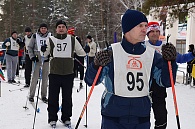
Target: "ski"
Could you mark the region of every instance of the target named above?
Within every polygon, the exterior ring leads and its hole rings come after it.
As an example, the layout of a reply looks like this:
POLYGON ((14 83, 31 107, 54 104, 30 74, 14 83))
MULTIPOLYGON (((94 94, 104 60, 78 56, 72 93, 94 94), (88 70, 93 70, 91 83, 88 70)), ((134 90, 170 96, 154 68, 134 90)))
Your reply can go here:
MULTIPOLYGON (((36 107, 34 102, 30 102, 32 106, 34 109, 35 111, 36 107)), ((36 112, 39 113, 40 112, 40 108, 37 108, 36 112)))
POLYGON ((51 124, 52 129, 56 129, 56 124, 52 125, 51 124))
POLYGON ((23 89, 29 89, 25 87, 23 87, 21 88, 10 90, 9 89, 10 92, 17 91, 23 91, 23 89))
POLYGON ((60 119, 59 121, 68 129, 73 129, 71 125, 72 124, 64 124, 60 119))
POLYGON ((65 124, 65 128, 66 127, 69 129, 73 129, 71 125, 72 124, 65 124))

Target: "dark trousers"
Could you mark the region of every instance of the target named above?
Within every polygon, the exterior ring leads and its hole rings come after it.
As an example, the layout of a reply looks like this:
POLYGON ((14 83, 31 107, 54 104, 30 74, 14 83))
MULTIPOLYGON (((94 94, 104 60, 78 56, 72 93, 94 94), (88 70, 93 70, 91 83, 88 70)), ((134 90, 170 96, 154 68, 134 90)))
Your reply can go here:
MULTIPOLYGON (((32 68, 32 60, 31 62, 30 58, 28 54, 26 54, 25 61, 25 83, 29 85, 30 85, 31 76, 32 68)), ((34 66, 33 65, 33 67, 34 67, 34 66)))
POLYGON ((138 117, 134 116, 124 117, 125 118, 121 117, 122 118, 111 117, 103 116, 102 114, 102 120, 101 129, 150 129, 150 119, 149 115, 148 117, 138 117))
POLYGON ((74 74, 65 75, 61 75, 51 74, 49 76, 49 87, 48 104, 48 122, 53 121, 57 121, 58 119, 57 113, 59 109, 59 98, 60 88, 62 88, 62 108, 61 110, 62 114, 61 119, 64 123, 66 120, 70 120, 70 118, 72 115, 72 92, 73 84, 74 74))
POLYGON ((84 63, 84 57, 81 57, 77 56, 77 59, 81 62, 76 64, 78 64, 78 70, 80 73, 80 80, 83 80, 84 74, 84 65, 83 67, 84 63), (81 64, 80 65, 80 63, 81 63, 81 64))
MULTIPOLYGON (((22 58, 22 56, 19 56, 18 58, 18 62, 16 71, 16 75, 19 75, 19 71, 22 58)), ((22 67, 23 67, 23 66, 22 65, 22 67)))
POLYGON ((167 123, 167 115, 166 102, 165 98, 167 97, 166 88, 158 86, 156 83, 156 82, 153 81, 151 88, 151 94, 152 100, 153 104, 152 102, 152 107, 154 114, 155 121, 155 125, 154 129, 166 129, 167 123))

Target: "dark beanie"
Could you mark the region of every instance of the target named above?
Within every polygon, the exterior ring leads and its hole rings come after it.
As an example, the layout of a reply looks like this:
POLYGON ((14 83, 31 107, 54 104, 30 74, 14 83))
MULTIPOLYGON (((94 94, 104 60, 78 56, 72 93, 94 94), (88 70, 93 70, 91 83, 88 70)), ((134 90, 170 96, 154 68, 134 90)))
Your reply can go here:
POLYGON ((61 20, 58 20, 56 23, 56 29, 58 25, 63 24, 66 26, 67 29, 67 27, 65 21, 61 20))
POLYGON ((26 27, 25 30, 25 32, 31 32, 31 28, 30 27, 26 27))
POLYGON ((132 10, 128 9, 125 13, 122 18, 122 30, 124 34, 129 31, 142 22, 148 22, 147 18, 146 17, 143 13, 136 10, 132 10))
POLYGON ((46 27, 48 30, 48 28, 47 24, 43 23, 41 23, 39 27, 39 29, 42 27, 46 27))
POLYGON ((92 40, 92 37, 89 35, 86 37, 91 40, 92 40))
POLYGON ((12 31, 11 36, 15 33, 18 33, 16 31, 12 31))

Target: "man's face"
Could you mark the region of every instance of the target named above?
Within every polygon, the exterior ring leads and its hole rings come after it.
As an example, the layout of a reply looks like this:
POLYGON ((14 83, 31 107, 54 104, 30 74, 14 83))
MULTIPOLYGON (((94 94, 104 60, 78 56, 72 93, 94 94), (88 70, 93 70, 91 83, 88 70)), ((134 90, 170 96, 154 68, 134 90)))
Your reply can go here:
POLYGON ((31 32, 25 32, 25 36, 26 34, 27 36, 31 35, 31 32))
POLYGON ((59 24, 56 29, 56 33, 59 34, 63 34, 67 33, 67 29, 65 25, 63 24, 59 24))
POLYGON ((158 30, 151 30, 148 35, 149 40, 152 41, 157 41, 158 40, 160 35, 160 31, 158 30))
POLYGON ((17 39, 17 33, 13 33, 12 36, 14 39, 17 39))
POLYGON ((91 41, 91 40, 87 38, 86 41, 88 43, 92 42, 91 41))
POLYGON ((147 22, 143 22, 139 24, 129 31, 130 32, 125 33, 125 37, 127 41, 131 42, 132 44, 136 44, 136 43, 144 41, 145 39, 147 27, 147 22))
POLYGON ((42 34, 46 34, 47 30, 47 28, 46 27, 42 27, 41 26, 40 31, 42 34))

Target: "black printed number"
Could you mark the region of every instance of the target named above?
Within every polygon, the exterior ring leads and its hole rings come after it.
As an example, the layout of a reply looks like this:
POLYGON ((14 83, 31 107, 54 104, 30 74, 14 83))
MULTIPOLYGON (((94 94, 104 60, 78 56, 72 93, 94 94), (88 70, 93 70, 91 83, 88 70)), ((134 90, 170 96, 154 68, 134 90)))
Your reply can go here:
POLYGON ((65 51, 67 44, 68 43, 65 43, 61 44, 57 44, 57 51, 65 51))
POLYGON ((143 75, 143 73, 138 72, 137 74, 136 81, 134 75, 132 72, 128 72, 126 77, 127 81, 130 86, 127 86, 128 90, 130 91, 134 90, 136 84, 137 84, 136 88, 140 91, 143 89, 144 85, 144 83, 142 79, 141 78, 143 75))
POLYGON ((46 44, 46 40, 40 40, 40 44, 41 46, 45 44, 46 44))

